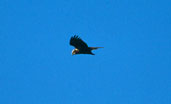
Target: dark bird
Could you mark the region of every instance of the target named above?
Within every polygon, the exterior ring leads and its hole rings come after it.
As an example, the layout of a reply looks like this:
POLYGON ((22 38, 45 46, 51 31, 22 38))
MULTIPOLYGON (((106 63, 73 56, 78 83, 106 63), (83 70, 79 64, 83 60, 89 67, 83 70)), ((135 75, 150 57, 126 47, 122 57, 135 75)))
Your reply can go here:
POLYGON ((93 50, 100 48, 104 48, 102 47, 88 47, 88 46, 81 38, 76 35, 75 35, 71 37, 70 41, 70 45, 74 46, 76 48, 72 50, 72 55, 81 54, 89 54, 94 55, 96 54, 92 53, 92 49, 93 50))

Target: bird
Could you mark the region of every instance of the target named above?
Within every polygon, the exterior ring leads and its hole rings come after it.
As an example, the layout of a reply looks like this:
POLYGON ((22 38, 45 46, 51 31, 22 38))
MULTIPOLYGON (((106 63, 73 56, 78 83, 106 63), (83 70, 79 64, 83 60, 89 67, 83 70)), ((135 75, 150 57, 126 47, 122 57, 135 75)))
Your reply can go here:
POLYGON ((96 54, 92 53, 92 50, 95 50, 99 48, 104 48, 102 47, 88 47, 88 45, 77 35, 75 35, 71 37, 70 40, 70 45, 75 47, 76 48, 72 50, 72 55, 83 54, 95 55, 96 54))

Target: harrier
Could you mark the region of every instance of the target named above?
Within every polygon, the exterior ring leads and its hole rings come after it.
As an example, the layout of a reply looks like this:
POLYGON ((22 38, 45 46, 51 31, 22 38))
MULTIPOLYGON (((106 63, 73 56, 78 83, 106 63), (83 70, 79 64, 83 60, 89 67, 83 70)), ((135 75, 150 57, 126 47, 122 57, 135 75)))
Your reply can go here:
POLYGON ((88 45, 80 38, 76 35, 75 35, 71 37, 70 41, 70 45, 74 46, 76 48, 72 50, 72 55, 81 54, 87 54, 94 55, 96 54, 92 53, 92 49, 93 50, 100 48, 104 48, 102 47, 88 47, 88 45))

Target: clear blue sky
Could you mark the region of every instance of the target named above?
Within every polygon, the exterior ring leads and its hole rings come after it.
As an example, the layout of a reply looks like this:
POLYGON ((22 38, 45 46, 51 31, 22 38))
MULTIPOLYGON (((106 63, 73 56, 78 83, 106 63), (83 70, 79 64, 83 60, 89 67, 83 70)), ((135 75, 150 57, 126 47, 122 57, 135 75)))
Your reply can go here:
POLYGON ((171 104, 171 0, 0 0, 0 85, 0 104, 171 104), (74 47, 70 46, 69 43, 70 37, 76 34, 78 35, 90 46, 99 46, 105 48, 93 51, 96 55, 95 56, 85 55, 80 55, 72 56, 71 52, 74 47))

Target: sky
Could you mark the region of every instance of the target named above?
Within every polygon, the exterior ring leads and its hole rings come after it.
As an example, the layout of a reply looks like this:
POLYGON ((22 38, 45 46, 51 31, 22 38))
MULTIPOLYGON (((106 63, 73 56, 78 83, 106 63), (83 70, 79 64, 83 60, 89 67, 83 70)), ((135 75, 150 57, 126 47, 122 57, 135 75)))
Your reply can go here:
POLYGON ((171 104, 171 19, 171 0, 0 0, 0 85, 0 104, 171 104), (95 55, 76 55, 72 56, 71 51, 75 48, 69 45, 69 41, 72 35, 78 35, 90 46, 105 47, 102 49, 94 50, 95 55))

